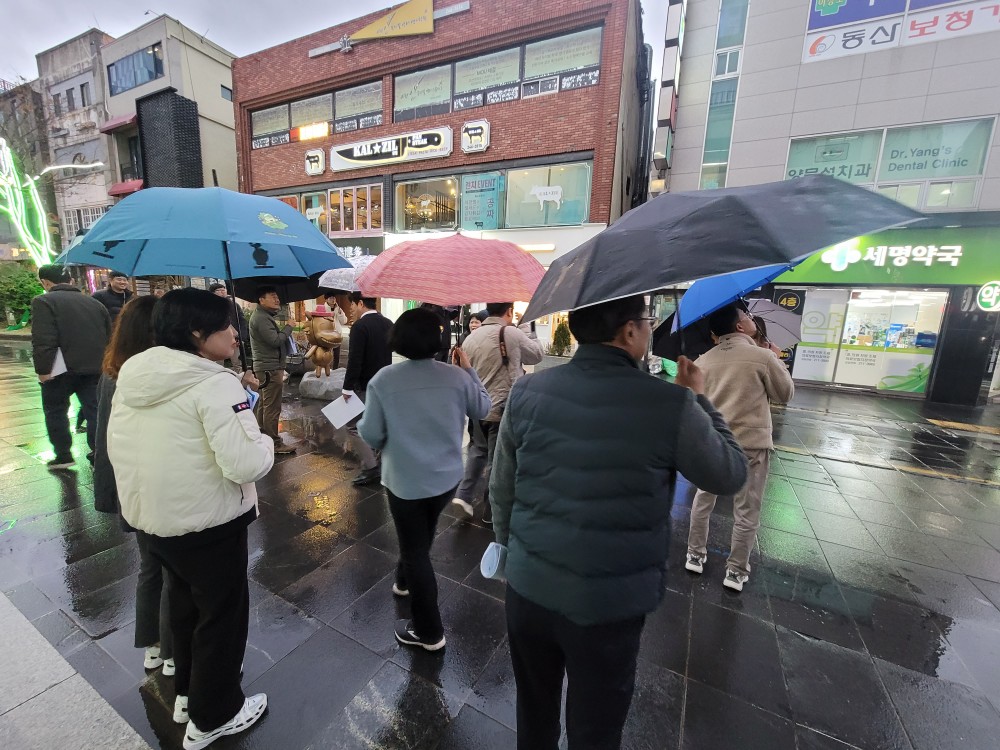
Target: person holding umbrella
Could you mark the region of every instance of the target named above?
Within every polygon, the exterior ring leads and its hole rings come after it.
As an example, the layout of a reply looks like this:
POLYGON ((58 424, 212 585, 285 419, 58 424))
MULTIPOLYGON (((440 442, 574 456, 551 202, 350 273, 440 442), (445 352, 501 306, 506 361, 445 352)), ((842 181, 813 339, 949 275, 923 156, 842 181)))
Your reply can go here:
POLYGON ((295 453, 295 447, 284 443, 279 433, 279 423, 283 391, 284 371, 286 360, 287 344, 292 334, 292 326, 286 324, 282 329, 276 319, 281 307, 281 301, 274 286, 260 286, 257 292, 258 304, 250 319, 249 328, 254 372, 262 384, 259 390, 260 397, 254 409, 261 432, 272 439, 276 454, 295 453))
MULTIPOLYGON (((727 421, 749 461, 747 481, 733 499, 734 524, 724 586, 739 592, 749 579, 749 555, 756 541, 763 492, 768 473, 770 452, 773 448, 770 402, 786 404, 794 394, 793 381, 787 369, 778 357, 778 350, 773 344, 767 349, 758 346, 753 337, 758 332, 753 319, 739 304, 731 303, 712 313, 708 319, 711 330, 719 340, 718 345, 700 357, 698 363, 705 374, 705 393, 727 421)), ((693 500, 685 568, 692 573, 701 574, 707 559, 707 543, 710 517, 718 495, 701 487, 696 479, 691 482, 699 488, 693 500)))

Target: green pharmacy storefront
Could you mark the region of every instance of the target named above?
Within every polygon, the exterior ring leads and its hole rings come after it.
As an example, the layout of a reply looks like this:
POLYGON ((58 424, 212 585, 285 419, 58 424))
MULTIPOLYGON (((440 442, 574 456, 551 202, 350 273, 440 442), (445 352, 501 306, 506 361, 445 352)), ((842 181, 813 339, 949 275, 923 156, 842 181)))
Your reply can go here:
POLYGON ((784 308, 801 316, 802 340, 792 354, 792 376, 802 384, 863 389, 882 394, 926 398, 932 401, 975 406, 1000 393, 1000 376, 996 367, 1000 333, 1000 229, 991 227, 894 229, 871 236, 859 237, 823 251, 775 280, 773 300, 784 308))

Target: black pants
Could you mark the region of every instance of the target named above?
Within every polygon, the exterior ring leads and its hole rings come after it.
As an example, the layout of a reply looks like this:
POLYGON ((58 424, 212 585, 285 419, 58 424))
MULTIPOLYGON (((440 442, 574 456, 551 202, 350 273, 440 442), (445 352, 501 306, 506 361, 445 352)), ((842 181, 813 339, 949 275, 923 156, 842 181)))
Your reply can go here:
POLYGON ((560 733, 560 712, 563 677, 569 675, 566 711, 569 750, 614 750, 621 747, 621 736, 633 695, 637 658, 645 616, 617 622, 583 627, 554 612, 529 601, 507 586, 506 609, 511 655, 517 690, 517 750, 557 750, 560 733))
POLYGON ((235 525, 230 533, 218 535, 220 527, 177 537, 159 537, 139 532, 152 555, 159 559, 166 571, 175 668, 175 688, 178 695, 189 696, 189 717, 200 731, 211 731, 233 719, 246 700, 239 681, 247 640, 249 616, 247 529, 245 523, 235 525))
POLYGON ((56 457, 61 459, 71 457, 72 441, 68 412, 70 405, 70 397, 75 393, 81 405, 81 413, 86 421, 88 445, 92 451, 95 447, 97 414, 97 386, 101 375, 67 372, 41 384, 42 403, 47 433, 56 457))
POLYGON ((136 538, 140 553, 140 568, 136 588, 136 613, 134 645, 138 648, 145 648, 159 644, 161 659, 173 658, 172 639, 169 621, 168 593, 164 578, 164 571, 159 559, 151 554, 147 542, 148 536, 137 533, 136 538))
POLYGON ((399 498, 387 489, 390 510, 396 528, 400 549, 400 560, 397 567, 396 584, 410 592, 413 628, 421 638, 432 641, 438 641, 444 633, 438 606, 438 589, 430 557, 430 550, 434 539, 438 517, 454 495, 454 489, 435 497, 412 500, 399 498))

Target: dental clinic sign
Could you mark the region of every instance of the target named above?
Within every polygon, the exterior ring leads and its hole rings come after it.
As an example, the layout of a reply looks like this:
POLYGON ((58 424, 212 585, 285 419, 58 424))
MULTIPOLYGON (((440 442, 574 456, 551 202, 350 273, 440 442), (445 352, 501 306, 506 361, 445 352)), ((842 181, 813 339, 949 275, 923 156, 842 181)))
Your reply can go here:
POLYGON ((957 2, 953 0, 805 0, 810 6, 809 18, 802 58, 804 63, 916 44, 941 41, 969 35, 1000 30, 1000 4, 995 0, 980 0, 976 2, 957 2))
POLYGON ((873 235, 855 238, 815 254, 798 266, 775 279, 774 284, 888 285, 951 286, 958 285, 981 286, 993 282, 1000 271, 1000 231, 994 228, 924 229, 890 230, 873 235))

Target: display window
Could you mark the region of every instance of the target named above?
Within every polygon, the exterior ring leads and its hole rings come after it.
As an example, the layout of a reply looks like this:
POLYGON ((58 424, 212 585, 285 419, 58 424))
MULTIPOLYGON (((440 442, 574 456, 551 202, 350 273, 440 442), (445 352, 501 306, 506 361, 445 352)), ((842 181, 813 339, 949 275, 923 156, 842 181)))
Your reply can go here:
POLYGON ((435 179, 405 183, 396 186, 396 231, 444 231, 457 229, 458 203, 458 180, 453 177, 443 177, 435 179))
POLYGON ((301 209, 303 214, 321 231, 326 235, 328 228, 327 195, 325 191, 320 193, 308 193, 303 195, 301 201, 301 209))

